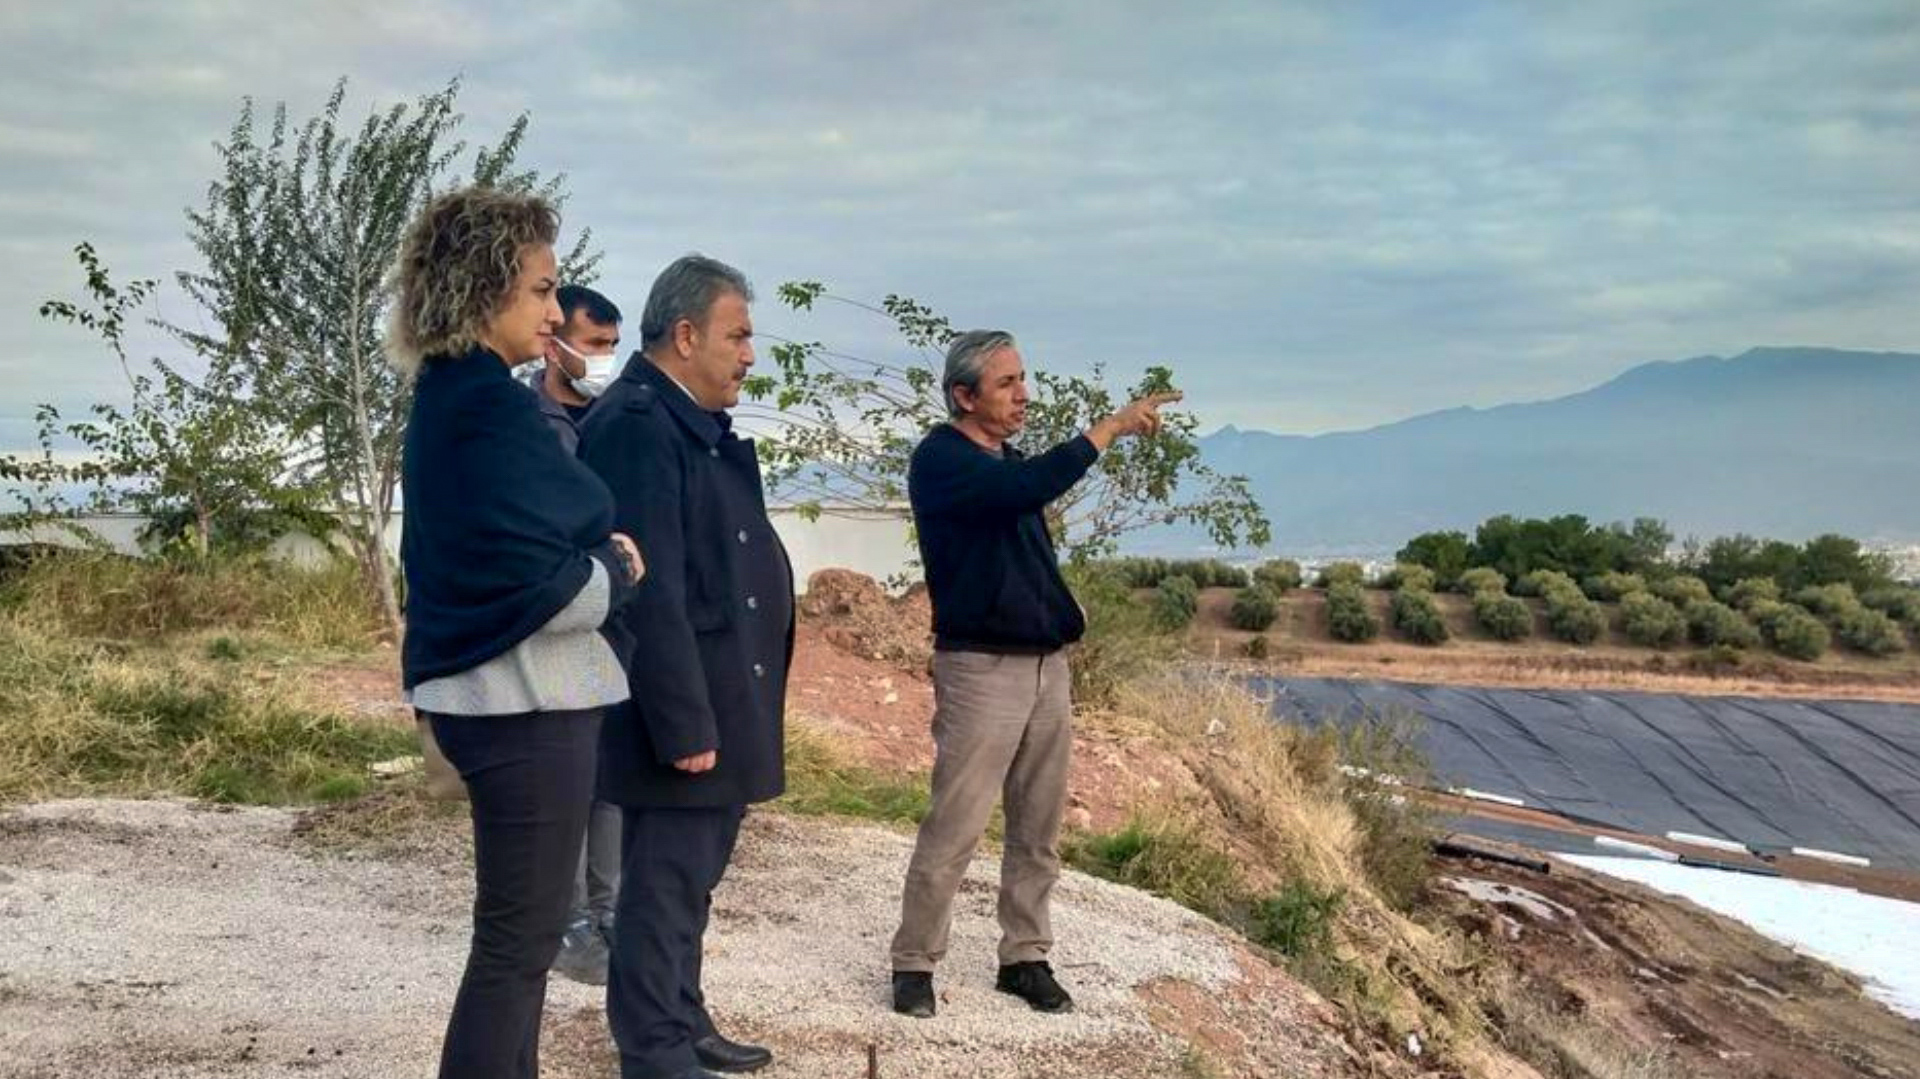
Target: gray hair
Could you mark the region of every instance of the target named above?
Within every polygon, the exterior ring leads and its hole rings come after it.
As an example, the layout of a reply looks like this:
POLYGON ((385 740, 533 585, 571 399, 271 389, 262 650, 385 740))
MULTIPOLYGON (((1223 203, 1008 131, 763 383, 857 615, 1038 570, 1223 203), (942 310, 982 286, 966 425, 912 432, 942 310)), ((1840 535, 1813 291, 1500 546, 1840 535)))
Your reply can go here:
POLYGON ((951 418, 961 418, 964 414, 954 393, 956 387, 963 386, 977 395, 986 365, 991 356, 1002 349, 1016 347, 1016 341, 1009 332, 998 330, 973 330, 959 334, 949 342, 942 381, 942 389, 951 418))
POLYGON ((750 283, 740 271, 720 261, 695 253, 678 258, 656 278, 645 306, 640 325, 642 351, 648 351, 671 335, 674 326, 684 318, 703 328, 713 305, 723 294, 736 293, 749 303, 755 298, 750 283))

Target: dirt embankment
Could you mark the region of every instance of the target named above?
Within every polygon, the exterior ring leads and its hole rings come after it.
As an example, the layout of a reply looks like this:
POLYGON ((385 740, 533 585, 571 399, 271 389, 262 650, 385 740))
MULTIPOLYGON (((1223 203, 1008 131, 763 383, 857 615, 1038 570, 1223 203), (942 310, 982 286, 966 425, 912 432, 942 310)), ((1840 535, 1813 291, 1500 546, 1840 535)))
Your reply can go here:
POLYGON ((1863 997, 1855 979, 1753 933, 1737 923, 1643 888, 1558 864, 1550 876, 1483 862, 1444 865, 1439 909, 1462 930, 1486 941, 1492 960, 1513 973, 1517 985, 1495 1001, 1517 1034, 1558 1040, 1578 1052, 1601 1053, 1624 1065, 1638 1057, 1672 1075, 1825 1079, 1920 1076, 1920 1026, 1863 997))
MULTIPOLYGON (((1920 1026, 1863 996, 1855 979, 1760 936, 1737 923, 1636 886, 1557 865, 1550 877, 1481 863, 1437 862, 1440 876, 1486 882, 1478 900, 1441 883, 1424 921, 1478 941, 1484 956, 1475 991, 1504 1042, 1564 1075, 1781 1077, 1920 1076, 1920 1026), (1493 888, 1531 891, 1537 901, 1510 901, 1493 888)), ((804 701, 831 701, 831 723, 853 749, 877 763, 922 767, 931 762, 927 726, 932 697, 923 675, 864 658, 856 635, 853 653, 833 646, 827 616, 804 628, 796 681, 804 701), (883 704, 836 688, 884 684, 900 699, 883 704)), ((1109 828, 1145 801, 1188 802, 1196 781, 1175 751, 1148 726, 1123 724, 1107 717, 1086 717, 1077 735, 1073 798, 1084 823, 1109 828)), ((898 602, 867 596, 861 625, 881 626, 891 640, 911 633, 915 612, 898 602)), ((1909 897, 1911 880, 1891 881, 1815 864, 1802 875, 1909 897)), ((1540 665, 1526 672, 1539 684, 1562 685, 1555 667, 1540 665)), ((1654 686, 1632 681, 1629 688, 1689 691, 1685 682, 1654 686)), ((1421 653, 1411 645, 1379 646, 1421 653)))

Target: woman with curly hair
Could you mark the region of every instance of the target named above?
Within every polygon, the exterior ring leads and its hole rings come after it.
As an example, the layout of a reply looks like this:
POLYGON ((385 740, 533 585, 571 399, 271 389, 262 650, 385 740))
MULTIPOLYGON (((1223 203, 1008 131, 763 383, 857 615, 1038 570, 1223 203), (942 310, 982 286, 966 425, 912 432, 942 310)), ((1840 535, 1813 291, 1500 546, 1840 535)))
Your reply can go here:
POLYGON ((546 979, 567 921, 574 870, 590 812, 601 710, 627 699, 627 679, 600 629, 645 572, 631 540, 613 532, 611 494, 594 473, 564 453, 510 368, 540 357, 563 319, 555 297, 557 212, 539 197, 469 187, 434 198, 408 229, 393 277, 395 300, 388 345, 396 365, 416 378, 404 448, 402 553, 407 591, 407 627, 402 649, 403 685, 468 789, 474 833, 476 891, 471 949, 446 1033, 441 1079, 535 1079, 546 979))

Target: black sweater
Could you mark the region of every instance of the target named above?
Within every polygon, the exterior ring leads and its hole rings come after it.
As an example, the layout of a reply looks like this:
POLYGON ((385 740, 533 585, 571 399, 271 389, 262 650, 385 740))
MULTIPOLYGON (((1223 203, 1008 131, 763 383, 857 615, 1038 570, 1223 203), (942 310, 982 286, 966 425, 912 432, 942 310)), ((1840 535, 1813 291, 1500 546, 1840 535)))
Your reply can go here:
POLYGON ((916 449, 909 465, 909 493, 934 616, 936 647, 941 649, 1024 654, 1048 653, 1081 639, 1086 620, 1059 571, 1057 555, 1043 515, 1046 506, 1077 483, 1098 458, 1098 450, 1083 434, 1033 458, 1024 458, 1010 445, 999 456, 981 447, 950 425, 934 427, 916 449))

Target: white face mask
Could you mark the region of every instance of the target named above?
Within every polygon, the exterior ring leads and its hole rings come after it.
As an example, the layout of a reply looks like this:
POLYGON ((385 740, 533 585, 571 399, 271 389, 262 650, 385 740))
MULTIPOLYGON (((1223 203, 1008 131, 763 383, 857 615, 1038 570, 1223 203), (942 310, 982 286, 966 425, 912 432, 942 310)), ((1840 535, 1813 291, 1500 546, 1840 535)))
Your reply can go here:
POLYGON ((569 381, 576 391, 589 398, 597 398, 613 380, 618 359, 617 353, 608 353, 588 356, 578 352, 556 337, 553 342, 568 354, 581 361, 585 368, 584 377, 576 378, 569 377, 569 381))

